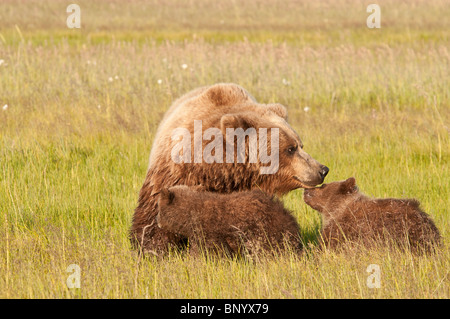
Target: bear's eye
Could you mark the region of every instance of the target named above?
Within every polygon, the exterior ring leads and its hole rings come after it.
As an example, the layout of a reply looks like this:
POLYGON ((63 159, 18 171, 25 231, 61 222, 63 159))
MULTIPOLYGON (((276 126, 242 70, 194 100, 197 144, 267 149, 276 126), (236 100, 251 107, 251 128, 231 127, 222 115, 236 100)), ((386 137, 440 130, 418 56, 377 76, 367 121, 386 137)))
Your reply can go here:
POLYGON ((294 154, 297 150, 297 146, 292 146, 287 149, 287 150, 289 154, 294 154))

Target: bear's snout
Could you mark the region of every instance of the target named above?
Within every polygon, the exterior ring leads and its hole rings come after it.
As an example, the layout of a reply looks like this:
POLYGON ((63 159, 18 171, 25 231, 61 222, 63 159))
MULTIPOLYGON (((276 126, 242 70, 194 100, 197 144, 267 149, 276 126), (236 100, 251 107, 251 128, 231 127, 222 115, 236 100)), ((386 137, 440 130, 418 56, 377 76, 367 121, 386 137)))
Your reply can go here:
POLYGON ((329 171, 329 168, 327 166, 323 165, 322 165, 320 170, 319 173, 322 179, 323 180, 324 180, 329 171))

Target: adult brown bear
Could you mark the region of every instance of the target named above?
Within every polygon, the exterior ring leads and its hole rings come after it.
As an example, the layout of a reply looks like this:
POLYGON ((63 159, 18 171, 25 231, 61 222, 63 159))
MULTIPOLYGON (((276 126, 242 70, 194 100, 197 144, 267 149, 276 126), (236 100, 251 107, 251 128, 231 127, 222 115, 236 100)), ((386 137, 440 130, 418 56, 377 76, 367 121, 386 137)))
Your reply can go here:
POLYGON ((138 205, 134 214, 130 235, 133 245, 137 248, 141 247, 143 252, 162 253, 171 245, 179 246, 184 239, 158 228, 155 219, 157 212, 157 205, 161 189, 176 185, 196 186, 201 185, 208 191, 224 193, 255 189, 260 189, 269 194, 281 195, 298 188, 312 187, 322 183, 328 171, 327 167, 319 163, 303 150, 303 145, 299 137, 286 121, 287 115, 285 107, 279 104, 260 104, 243 88, 235 84, 216 84, 211 86, 198 88, 177 99, 166 113, 158 129, 151 151, 149 165, 145 181, 140 191, 138 205))

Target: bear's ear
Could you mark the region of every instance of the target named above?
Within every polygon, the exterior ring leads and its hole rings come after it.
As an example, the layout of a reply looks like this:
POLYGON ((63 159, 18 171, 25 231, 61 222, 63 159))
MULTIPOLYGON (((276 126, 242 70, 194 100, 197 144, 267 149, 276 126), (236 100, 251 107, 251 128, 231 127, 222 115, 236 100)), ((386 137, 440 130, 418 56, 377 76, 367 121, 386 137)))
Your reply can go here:
POLYGON ((254 99, 242 88, 236 84, 228 83, 220 83, 212 86, 204 93, 205 97, 215 106, 223 106, 236 105, 236 104, 248 102, 254 99))
POLYGON ((167 188, 163 188, 160 193, 160 198, 159 200, 161 204, 163 204, 168 205, 172 203, 175 197, 175 194, 167 188))
POLYGON ((242 112, 244 113, 226 114, 221 117, 220 123, 221 129, 223 135, 226 136, 226 129, 229 128, 234 128, 232 129, 241 128, 245 130, 248 128, 253 127, 255 127, 256 123, 249 113, 242 112))
POLYGON ((276 103, 274 104, 267 104, 266 106, 269 110, 286 120, 287 118, 287 112, 286 107, 280 104, 276 103))
POLYGON ((358 189, 356 185, 356 181, 354 177, 351 177, 349 178, 343 182, 340 188, 340 191, 345 194, 357 193, 358 189))

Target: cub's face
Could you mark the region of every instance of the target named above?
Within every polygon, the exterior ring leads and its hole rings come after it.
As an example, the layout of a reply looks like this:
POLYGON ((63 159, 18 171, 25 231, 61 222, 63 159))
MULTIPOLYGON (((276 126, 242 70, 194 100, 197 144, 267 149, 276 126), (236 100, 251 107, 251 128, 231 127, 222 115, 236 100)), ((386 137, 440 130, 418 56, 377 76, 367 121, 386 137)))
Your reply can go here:
POLYGON ((357 189, 355 178, 351 177, 347 179, 348 180, 329 183, 316 188, 305 189, 304 194, 304 200, 309 206, 323 214, 331 214, 344 204, 344 205, 355 197, 358 192, 358 187, 357 189))

